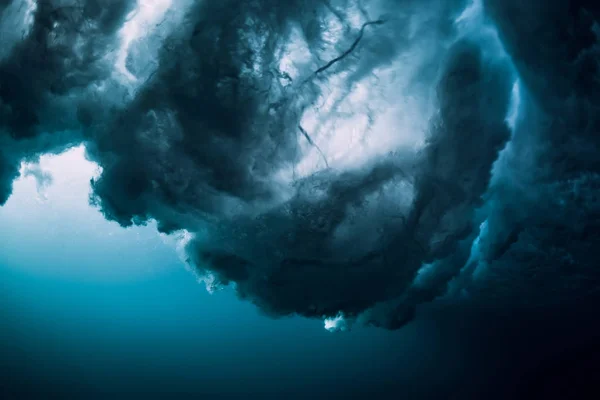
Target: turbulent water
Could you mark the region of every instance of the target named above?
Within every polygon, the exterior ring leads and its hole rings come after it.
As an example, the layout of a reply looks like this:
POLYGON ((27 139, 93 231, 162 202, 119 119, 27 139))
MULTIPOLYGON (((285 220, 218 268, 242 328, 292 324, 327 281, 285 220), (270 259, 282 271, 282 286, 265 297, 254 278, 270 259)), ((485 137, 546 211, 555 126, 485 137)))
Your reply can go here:
MULTIPOLYGON (((185 259, 211 291, 230 284, 240 296, 273 316, 294 314, 323 319, 328 330, 346 330, 357 322, 395 329, 412 320, 418 307, 436 300, 503 309, 551 310, 593 302, 599 288, 600 208, 598 197, 600 162, 599 6, 596 2, 547 0, 288 0, 224 1, 160 0, 119 1, 101 0, 2 0, 0 6, 0 203, 6 203, 23 162, 34 163, 42 155, 84 145, 87 157, 99 165, 102 172, 92 180, 91 202, 108 218, 124 226, 155 221, 160 232, 184 234, 185 259)), ((48 183, 41 169, 24 170, 42 185, 48 183)))

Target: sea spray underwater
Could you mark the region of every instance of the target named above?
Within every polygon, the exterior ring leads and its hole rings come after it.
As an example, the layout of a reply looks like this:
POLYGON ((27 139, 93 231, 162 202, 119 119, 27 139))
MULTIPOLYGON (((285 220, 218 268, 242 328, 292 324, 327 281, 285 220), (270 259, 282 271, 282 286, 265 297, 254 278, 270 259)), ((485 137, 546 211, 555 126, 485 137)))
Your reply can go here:
POLYGON ((295 315, 323 319, 328 330, 345 330, 357 323, 397 329, 414 319, 417 308, 433 301, 458 302, 485 308, 552 311, 558 308, 593 302, 600 285, 599 129, 600 116, 599 31, 600 6, 593 1, 449 0, 315 0, 205 1, 15 0, 0 2, 0 203, 6 203, 22 162, 34 162, 41 155, 84 145, 89 159, 101 166, 101 173, 91 181, 91 201, 109 219, 126 226, 154 221, 162 233, 185 232, 185 260, 211 290, 231 284, 239 295, 272 316, 295 315))
POLYGON ((4 36, 0 75, 1 119, 0 196, 5 202, 22 161, 84 143, 89 158, 102 166, 102 174, 92 182, 93 200, 107 217, 125 226, 156 220, 161 232, 188 231, 193 237, 187 247, 188 260, 212 287, 233 283, 239 295, 270 313, 353 319, 396 329, 411 319, 415 306, 450 292, 538 306, 595 290, 598 212, 597 101, 597 6, 572 2, 462 1, 264 1, 252 2, 121 2, 85 1, 3 2, 2 31, 22 33, 4 36))

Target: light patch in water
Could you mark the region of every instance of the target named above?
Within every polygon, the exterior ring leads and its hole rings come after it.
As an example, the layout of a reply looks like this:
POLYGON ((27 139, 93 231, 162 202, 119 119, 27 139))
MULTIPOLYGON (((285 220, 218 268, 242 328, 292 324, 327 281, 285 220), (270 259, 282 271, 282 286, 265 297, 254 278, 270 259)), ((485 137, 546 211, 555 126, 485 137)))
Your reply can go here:
POLYGON ((131 12, 120 33, 122 38, 121 47, 118 54, 116 65, 118 71, 131 81, 136 81, 137 77, 132 74, 127 68, 126 63, 132 43, 136 40, 148 35, 153 31, 154 27, 165 15, 174 0, 138 0, 138 4, 135 10, 131 12))
POLYGON ((514 131, 519 116, 519 112, 521 101, 521 94, 519 81, 517 80, 514 84, 512 89, 510 105, 508 114, 506 120, 508 124, 512 131, 514 131))
POLYGON ((342 313, 338 313, 336 317, 330 318, 324 318, 324 328, 331 332, 339 332, 348 331, 350 327, 347 321, 342 313))
MULTIPOLYGON (((309 47, 299 27, 293 27, 290 32, 289 41, 282 49, 282 56, 279 65, 279 69, 282 75, 282 80, 287 80, 286 78, 288 77, 295 81, 300 78, 302 66, 308 65, 312 57, 309 47)), ((292 82, 280 82, 285 85, 292 82)))
POLYGON ((332 77, 321 85, 322 94, 313 107, 305 111, 300 123, 316 146, 311 145, 302 134, 298 134, 298 144, 304 156, 295 167, 294 173, 297 178, 305 177, 330 167, 337 170, 348 170, 362 167, 397 150, 417 151, 424 145, 430 111, 428 107, 427 95, 415 91, 411 85, 419 65, 408 65, 399 59, 388 67, 379 69, 372 75, 353 83, 348 87, 347 74, 341 73, 332 77))
POLYGON ((103 214, 89 203, 90 179, 101 172, 99 165, 86 159, 84 146, 78 146, 57 154, 42 155, 37 161, 30 160, 21 164, 21 176, 14 182, 12 195, 0 210, 0 226, 6 226, 11 228, 0 233, 0 239, 4 245, 1 257, 18 260, 13 266, 21 271, 35 275, 52 276, 70 279, 105 281, 140 279, 181 267, 172 247, 165 244, 158 235, 155 221, 151 221, 145 226, 136 226, 125 229, 115 222, 106 220, 103 214), (129 254, 127 259, 122 258, 121 254, 129 254))

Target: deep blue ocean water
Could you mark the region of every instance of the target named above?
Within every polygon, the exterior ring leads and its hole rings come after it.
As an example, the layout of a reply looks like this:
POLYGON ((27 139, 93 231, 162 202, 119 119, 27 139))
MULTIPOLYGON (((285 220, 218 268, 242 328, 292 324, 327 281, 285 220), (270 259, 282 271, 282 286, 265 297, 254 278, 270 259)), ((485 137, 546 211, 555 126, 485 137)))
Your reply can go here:
POLYGON ((573 371, 575 378, 564 378, 567 383, 587 375, 599 349, 592 338, 597 329, 590 312, 546 315, 520 315, 508 309, 502 316, 489 310, 431 309, 412 323, 397 331, 357 326, 348 332, 329 333, 322 322, 293 316, 275 319, 261 314, 255 306, 237 298, 232 287, 210 294, 181 260, 175 237, 160 237, 153 224, 125 229, 107 220, 88 203, 89 178, 97 173, 95 165, 84 160, 82 147, 55 157, 43 156, 39 167, 53 179, 40 180, 28 175, 16 181, 13 195, 0 211, 0 373, 2 377, 0 389, 3 398, 259 398, 406 398, 410 399, 451 398, 506 398, 518 385, 547 385, 547 373, 558 378, 573 371))

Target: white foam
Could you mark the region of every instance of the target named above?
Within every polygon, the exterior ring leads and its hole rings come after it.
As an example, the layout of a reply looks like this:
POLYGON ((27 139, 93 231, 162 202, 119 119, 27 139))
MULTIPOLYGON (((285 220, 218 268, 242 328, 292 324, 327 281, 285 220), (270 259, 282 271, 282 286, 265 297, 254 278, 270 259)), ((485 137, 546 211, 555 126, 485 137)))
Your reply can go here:
POLYGON ((128 79, 135 82, 138 78, 132 74, 127 68, 126 63, 130 50, 131 45, 134 41, 150 34, 154 27, 165 15, 167 11, 172 4, 173 0, 139 0, 136 9, 131 12, 120 32, 122 40, 117 59, 116 65, 116 69, 128 79))

